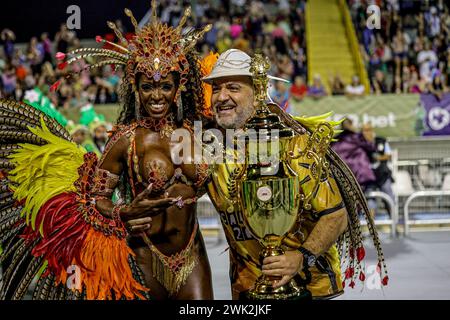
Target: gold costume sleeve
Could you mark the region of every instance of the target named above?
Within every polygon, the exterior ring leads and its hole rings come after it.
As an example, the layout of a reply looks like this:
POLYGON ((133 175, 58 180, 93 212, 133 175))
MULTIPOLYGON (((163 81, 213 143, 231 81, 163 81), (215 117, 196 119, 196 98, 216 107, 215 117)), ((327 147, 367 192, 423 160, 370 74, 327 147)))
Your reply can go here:
MULTIPOLYGON (((295 159, 291 160, 290 163, 291 168, 296 172, 300 179, 300 185, 311 206, 312 214, 318 218, 324 215, 329 214, 343 208, 342 198, 338 186, 329 169, 325 167, 319 172, 318 166, 314 159, 305 155, 295 159)), ((301 135, 292 140, 293 145, 291 149, 296 157, 306 147, 307 135, 301 135)))

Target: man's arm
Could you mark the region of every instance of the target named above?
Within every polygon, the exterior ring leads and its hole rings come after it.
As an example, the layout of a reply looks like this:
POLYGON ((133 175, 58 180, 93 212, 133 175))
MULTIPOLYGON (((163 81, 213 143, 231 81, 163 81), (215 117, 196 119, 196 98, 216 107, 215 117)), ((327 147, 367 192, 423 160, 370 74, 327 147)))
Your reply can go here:
MULTIPOLYGON (((335 243, 340 235, 344 232, 347 227, 347 212, 345 208, 342 208, 330 214, 322 216, 312 230, 310 234, 302 246, 317 256, 324 253, 329 250, 331 246, 335 243)), ((264 258, 262 270, 264 275, 278 276, 282 275, 282 279, 274 283, 275 288, 288 283, 303 267, 303 255, 297 250, 293 250, 291 251, 286 251, 285 255, 264 258)))
POLYGON ((332 245, 336 242, 338 238, 345 230, 347 226, 347 212, 345 208, 342 208, 333 213, 321 217, 306 240, 302 246, 311 252, 316 256, 324 253, 329 250, 332 245))

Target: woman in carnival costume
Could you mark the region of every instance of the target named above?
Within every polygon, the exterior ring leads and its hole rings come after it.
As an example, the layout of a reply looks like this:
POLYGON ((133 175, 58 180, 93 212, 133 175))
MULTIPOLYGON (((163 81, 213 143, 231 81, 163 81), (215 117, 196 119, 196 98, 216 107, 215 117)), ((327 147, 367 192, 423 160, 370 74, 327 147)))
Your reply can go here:
POLYGON ((201 119, 206 106, 201 78, 206 74, 194 50, 196 42, 209 30, 210 26, 183 34, 182 29, 190 13, 188 8, 176 29, 162 23, 156 17, 156 3, 152 0, 152 17, 148 24, 140 29, 130 10, 124 9, 136 29, 135 37, 127 41, 113 23, 108 22, 121 44, 112 43, 97 37, 98 42, 107 43, 111 49, 99 48, 81 48, 65 54, 57 53, 60 69, 86 58, 97 60, 86 69, 111 65, 124 66, 123 96, 124 106, 101 159, 73 143, 68 132, 56 121, 26 104, 8 100, 0 100, 0 167, 1 187, 0 210, 0 244, 3 250, 0 256, 0 263, 3 267, 3 281, 0 291, 0 299, 23 299, 34 278, 38 278, 33 294, 34 299, 213 299, 210 268, 195 214, 197 197, 201 196, 203 183, 207 176, 205 165, 190 162, 175 165, 171 159, 173 145, 170 141, 171 133, 178 128, 186 128, 192 134, 193 121, 201 119))

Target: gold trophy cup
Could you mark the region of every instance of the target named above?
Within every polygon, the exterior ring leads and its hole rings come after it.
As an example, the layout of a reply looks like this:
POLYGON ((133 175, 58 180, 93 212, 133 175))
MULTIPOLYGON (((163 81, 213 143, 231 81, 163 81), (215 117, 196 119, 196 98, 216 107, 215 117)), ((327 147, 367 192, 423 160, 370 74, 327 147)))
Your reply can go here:
MULTIPOLYGON (((269 62, 257 53, 252 60, 251 69, 255 91, 255 97, 257 104, 256 113, 246 124, 246 132, 252 129, 258 133, 257 139, 246 136, 246 161, 244 170, 238 180, 240 213, 245 224, 255 238, 259 240, 263 248, 260 255, 262 261, 265 257, 281 255, 285 252, 281 246, 284 237, 289 233, 296 223, 303 204, 304 196, 301 189, 299 178, 286 161, 289 153, 286 147, 294 134, 293 130, 282 123, 277 115, 270 112, 266 104, 269 62), (265 157, 271 157, 272 160, 262 160, 259 156, 264 144, 265 157), (271 144, 277 144, 276 152, 267 154, 267 150, 272 150, 271 144), (273 131, 277 133, 276 137, 272 135, 273 131)), ((268 299, 298 299, 309 297, 309 292, 293 279, 287 284, 278 288, 273 288, 272 281, 281 279, 281 277, 269 277, 262 274, 257 280, 253 288, 246 293, 246 298, 251 300, 268 299)))

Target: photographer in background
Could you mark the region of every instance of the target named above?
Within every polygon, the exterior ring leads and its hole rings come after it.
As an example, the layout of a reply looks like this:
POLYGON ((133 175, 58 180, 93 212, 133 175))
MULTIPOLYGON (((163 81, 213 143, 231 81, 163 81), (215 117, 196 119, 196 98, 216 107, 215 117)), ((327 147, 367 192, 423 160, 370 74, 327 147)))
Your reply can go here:
MULTIPOLYGON (((394 181, 391 170, 389 167, 389 163, 392 158, 392 154, 390 146, 386 139, 387 138, 376 136, 372 126, 367 124, 363 127, 363 131, 370 137, 372 137, 375 144, 375 151, 371 155, 371 166, 376 178, 376 185, 378 189, 382 192, 386 193, 394 202, 395 198, 392 188, 392 184, 394 181)), ((391 212, 388 213, 391 215, 391 212)))

